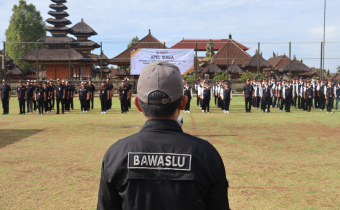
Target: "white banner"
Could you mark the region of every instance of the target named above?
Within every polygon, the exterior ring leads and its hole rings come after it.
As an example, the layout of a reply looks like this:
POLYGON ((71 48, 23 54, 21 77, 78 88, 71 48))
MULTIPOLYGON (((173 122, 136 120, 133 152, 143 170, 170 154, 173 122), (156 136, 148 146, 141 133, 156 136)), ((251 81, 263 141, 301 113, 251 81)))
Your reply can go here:
POLYGON ((177 66, 180 70, 182 75, 184 75, 188 73, 194 69, 194 49, 152 49, 140 48, 131 52, 131 75, 140 75, 143 68, 147 65, 155 61, 163 61, 171 63, 177 66))

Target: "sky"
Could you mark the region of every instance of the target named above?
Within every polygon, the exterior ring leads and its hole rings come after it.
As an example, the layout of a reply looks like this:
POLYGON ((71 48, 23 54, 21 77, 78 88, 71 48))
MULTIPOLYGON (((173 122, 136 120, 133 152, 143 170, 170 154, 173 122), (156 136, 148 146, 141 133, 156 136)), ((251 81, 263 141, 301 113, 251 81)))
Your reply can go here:
MULTIPOLYGON (((68 8, 69 17, 66 17, 73 23, 69 27, 79 22, 81 18, 99 34, 90 38, 97 42, 103 42, 104 53, 111 58, 123 51, 132 37, 137 36, 141 39, 148 34, 150 28, 152 35, 170 47, 182 39, 220 39, 227 38, 232 33, 233 39, 249 47, 248 53, 253 56, 260 41, 260 49, 267 60, 274 52, 289 55, 289 42, 292 42, 291 56, 296 55, 299 60, 303 59, 305 63, 311 67, 320 67, 320 49, 323 38, 324 0, 286 0, 282 1, 272 0, 211 0, 207 1, 195 0, 163 0, 159 1, 141 0, 126 0, 122 1, 110 0, 69 0, 65 4, 68 8)), ((326 14, 325 68, 334 73, 340 64, 340 19, 338 11, 340 7, 340 0, 328 0, 326 14)), ((18 4, 18 0, 0 0, 1 9, 0 16, 0 41, 5 41, 5 31, 8 27, 13 5, 18 4)), ((49 6, 52 2, 48 0, 26 0, 28 4, 33 3, 41 13, 44 20, 51 17, 46 13, 50 10, 49 6)))

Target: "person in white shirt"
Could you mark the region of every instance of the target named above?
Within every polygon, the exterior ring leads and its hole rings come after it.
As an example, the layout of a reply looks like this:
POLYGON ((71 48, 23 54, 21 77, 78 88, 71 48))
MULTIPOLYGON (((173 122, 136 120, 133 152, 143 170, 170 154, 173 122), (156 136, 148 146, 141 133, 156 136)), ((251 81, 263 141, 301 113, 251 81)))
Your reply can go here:
POLYGON ((188 97, 188 101, 184 109, 184 113, 190 113, 190 103, 193 95, 192 90, 192 88, 190 87, 188 82, 186 80, 184 84, 183 95, 186 95, 188 97))
POLYGON ((224 87, 220 92, 221 98, 223 102, 223 107, 224 113, 229 113, 229 108, 230 102, 232 99, 232 91, 230 87, 229 88, 229 83, 227 82, 224 83, 224 87))
POLYGON ((265 80, 265 83, 261 90, 261 97, 263 101, 264 105, 263 113, 264 112, 265 112, 266 109, 269 114, 270 112, 270 108, 273 95, 272 89, 271 86, 268 85, 268 80, 265 80))
POLYGON ((208 81, 206 81, 203 88, 202 89, 201 94, 202 92, 201 96, 203 101, 202 108, 202 112, 206 113, 210 113, 210 101, 212 97, 212 93, 211 88, 209 85, 208 81))
POLYGON ((200 79, 197 79, 195 86, 195 90, 197 98, 197 106, 199 106, 199 103, 200 99, 198 93, 198 91, 200 83, 200 79))

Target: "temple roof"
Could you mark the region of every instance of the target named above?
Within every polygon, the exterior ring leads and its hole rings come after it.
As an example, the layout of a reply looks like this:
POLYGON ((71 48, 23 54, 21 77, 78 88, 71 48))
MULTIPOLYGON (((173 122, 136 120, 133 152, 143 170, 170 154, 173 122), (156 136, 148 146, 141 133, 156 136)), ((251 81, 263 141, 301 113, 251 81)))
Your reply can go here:
POLYGON ((123 69, 119 69, 115 72, 115 76, 128 76, 129 75, 127 71, 123 69))
MULTIPOLYGON (((197 44, 197 51, 206 51, 206 47, 209 41, 209 39, 184 39, 182 40, 171 47, 171 49, 196 49, 196 42, 197 44)), ((230 39, 212 39, 212 41, 214 45, 214 49, 216 50, 220 50, 229 40, 230 39)), ((249 49, 249 48, 233 40, 241 49, 245 51, 249 49)))
POLYGON ((255 54, 255 55, 246 62, 240 67, 245 68, 257 68, 259 64, 260 66, 260 68, 268 68, 272 67, 272 64, 271 64, 266 60, 262 57, 262 52, 260 55, 257 51, 255 54))
POLYGON ((57 3, 66 3, 68 1, 66 0, 51 0, 52 2, 57 3))
POLYGON ((223 66, 230 65, 232 64, 232 60, 234 60, 237 65, 241 65, 249 60, 251 57, 248 53, 243 50, 240 46, 236 44, 236 42, 231 39, 226 43, 224 45, 211 59, 213 59, 215 64, 219 66, 223 66), (227 52, 228 50, 228 54, 227 52))
POLYGON ((83 23, 83 18, 82 21, 78 23, 71 28, 73 30, 72 32, 73 36, 75 34, 84 34, 93 35, 97 35, 97 32, 92 29, 89 25, 84 22, 83 23))
POLYGON ((163 43, 162 43, 152 35, 149 33, 148 35, 143 38, 133 46, 127 49, 109 61, 110 64, 121 65, 129 65, 130 63, 130 59, 131 51, 135 50, 133 49, 144 48, 148 48, 163 49, 164 47, 166 48, 163 43))
POLYGON ((69 25, 73 23, 69 20, 65 18, 59 19, 49 18, 45 20, 47 21, 45 22, 47 22, 53 25, 56 24, 58 24, 69 25))
POLYGON ((307 72, 312 70, 308 67, 308 66, 304 64, 302 60, 300 61, 295 58, 297 57, 294 57, 294 59, 281 68, 280 67, 279 72, 289 72, 290 69, 290 72, 307 72))
POLYGON ((100 48, 100 45, 97 43, 93 41, 89 40, 90 41, 79 41, 77 47, 89 47, 100 48))
POLYGON ((48 14, 55 17, 67 17, 70 15, 65 11, 59 11, 61 12, 55 11, 49 11, 48 14))
POLYGON ((228 65, 227 71, 228 73, 233 74, 238 74, 243 73, 243 71, 238 65, 237 66, 233 60, 233 62, 229 67, 228 65))
POLYGON ((51 4, 48 6, 52 9, 57 10, 67 10, 68 8, 66 5, 62 4, 51 4))
POLYGON ((44 37, 43 37, 37 40, 37 42, 46 43, 69 43, 73 45, 75 44, 78 45, 79 43, 79 42, 70 37, 65 36, 63 37, 56 37, 46 36, 44 37))
POLYGON ((25 73, 24 71, 20 69, 16 64, 15 67, 12 69, 7 71, 6 74, 7 75, 17 76, 24 75, 25 73))
POLYGON ((268 62, 274 67, 270 68, 265 68, 262 70, 267 71, 279 71, 279 69, 286 65, 286 64, 290 62, 290 60, 286 55, 282 55, 280 56, 276 56, 268 59, 268 62))
POLYGON ((222 73, 222 71, 217 65, 212 62, 213 63, 209 64, 209 66, 205 69, 203 73, 208 74, 222 73))
POLYGON ((101 68, 103 69, 99 68, 97 68, 92 71, 95 73, 100 73, 102 70, 102 73, 111 73, 112 72, 111 69, 107 68, 101 68))
POLYGON ((87 59, 91 57, 89 57, 84 55, 84 54, 77 51, 71 48, 72 49, 57 49, 39 48, 41 49, 36 49, 26 54, 19 58, 19 59, 30 62, 38 61, 42 62, 46 61, 53 62, 62 62, 70 60, 73 61, 77 61, 87 59))

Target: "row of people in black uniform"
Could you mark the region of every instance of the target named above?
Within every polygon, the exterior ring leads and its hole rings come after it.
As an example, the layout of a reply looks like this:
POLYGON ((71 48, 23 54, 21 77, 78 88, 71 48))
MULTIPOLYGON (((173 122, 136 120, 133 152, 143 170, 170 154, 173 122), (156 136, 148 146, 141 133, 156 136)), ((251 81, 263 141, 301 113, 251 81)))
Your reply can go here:
POLYGON ((314 101, 314 107, 323 111, 327 106, 327 113, 332 113, 333 103, 335 99, 337 100, 336 109, 337 109, 338 103, 340 96, 340 82, 336 86, 331 79, 329 82, 325 79, 321 81, 318 78, 315 82, 308 79, 304 80, 303 79, 283 80, 276 81, 274 77, 270 79, 266 79, 262 81, 253 79, 253 81, 247 80, 247 85, 245 85, 243 93, 245 100, 246 111, 250 113, 251 105, 257 109, 260 108, 264 112, 270 112, 270 108, 278 108, 281 112, 284 106, 286 112, 290 112, 291 106, 309 112, 313 106, 313 99, 314 101))
MULTIPOLYGON (((71 82, 57 79, 57 83, 55 86, 52 81, 42 83, 34 81, 27 80, 27 85, 23 85, 23 81, 19 81, 19 85, 16 90, 16 95, 19 102, 19 108, 20 112, 19 115, 26 113, 26 107, 28 112, 39 111, 40 115, 44 113, 49 112, 54 109, 56 101, 56 114, 68 112, 72 109, 73 111, 73 99, 75 95, 75 89, 72 85, 71 82), (25 107, 25 101, 27 106, 25 107)), ((89 82, 82 82, 81 86, 78 90, 78 100, 80 100, 81 108, 81 114, 85 114, 93 108, 94 104, 94 99, 95 87, 90 80, 89 82)), ((98 93, 101 100, 102 110, 102 114, 105 114, 108 110, 112 108, 112 100, 114 88, 112 84, 108 78, 107 80, 102 82, 102 85, 98 93), (105 98, 105 100, 101 99, 105 98)), ((126 113, 131 106, 132 87, 128 79, 122 80, 122 85, 118 90, 118 95, 121 102, 122 113, 126 113)), ((9 113, 9 103, 11 92, 11 88, 4 79, 3 84, 0 88, 0 93, 2 101, 3 115, 9 113)))

